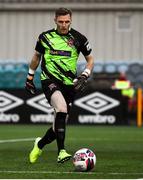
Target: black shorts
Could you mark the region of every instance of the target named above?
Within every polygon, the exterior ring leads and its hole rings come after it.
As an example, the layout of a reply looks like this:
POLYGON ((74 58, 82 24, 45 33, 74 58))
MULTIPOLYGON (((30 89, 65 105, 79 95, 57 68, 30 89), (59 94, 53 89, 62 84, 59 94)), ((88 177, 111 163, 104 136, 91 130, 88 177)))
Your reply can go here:
POLYGON ((50 104, 52 94, 57 90, 59 90, 62 94, 67 104, 68 105, 73 102, 75 95, 74 86, 72 85, 65 85, 59 82, 59 81, 49 79, 43 80, 41 82, 43 91, 46 97, 46 98, 50 104))

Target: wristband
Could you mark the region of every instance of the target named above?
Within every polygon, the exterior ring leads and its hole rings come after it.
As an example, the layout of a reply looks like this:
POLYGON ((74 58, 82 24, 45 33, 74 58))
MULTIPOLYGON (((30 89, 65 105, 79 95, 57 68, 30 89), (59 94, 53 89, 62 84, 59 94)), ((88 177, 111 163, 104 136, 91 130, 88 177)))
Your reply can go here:
POLYGON ((29 76, 34 76, 34 74, 32 74, 28 73, 29 76))
POLYGON ((32 76, 34 76, 35 70, 34 70, 30 68, 29 69, 28 74, 32 76))
POLYGON ((87 77, 89 77, 91 73, 92 72, 88 69, 85 69, 82 74, 86 76, 87 77))

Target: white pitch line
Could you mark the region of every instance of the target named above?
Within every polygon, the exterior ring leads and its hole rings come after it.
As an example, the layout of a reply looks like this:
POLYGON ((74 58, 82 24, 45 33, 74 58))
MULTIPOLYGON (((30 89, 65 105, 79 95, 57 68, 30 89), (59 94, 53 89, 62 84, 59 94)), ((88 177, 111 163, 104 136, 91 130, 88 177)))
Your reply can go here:
POLYGON ((28 141, 32 141, 36 139, 34 138, 22 138, 20 139, 10 139, 4 140, 0 140, 0 143, 8 143, 19 142, 28 141))
MULTIPOLYGON (((20 142, 24 142, 25 140, 25 142, 29 141, 33 141, 36 139, 34 138, 22 138, 20 139, 12 139, 0 140, 0 143, 11 143, 20 142)), ((81 141, 86 141, 84 140, 93 141, 112 141, 110 139, 102 138, 77 138, 79 139, 72 138, 68 138, 69 141, 76 141, 74 140, 78 141, 76 140, 81 141)), ((134 140, 127 140, 128 142, 132 142, 134 140)), ((138 140, 135 141, 142 141, 142 139, 138 140)))
POLYGON ((11 173, 16 174, 14 173, 22 174, 26 174, 24 173, 29 174, 82 174, 80 173, 85 174, 95 174, 95 172, 73 172, 75 171, 72 172, 68 171, 70 172, 65 172, 51 171, 17 171, 7 170, 9 171, 3 170, 5 171, 0 170, 0 173, 11 173))
POLYGON ((106 172, 108 173, 102 172, 73 172, 75 171, 71 172, 72 171, 66 172, 50 171, 23 171, 7 170, 0 170, 0 173, 8 173, 17 174, 15 173, 20 174, 86 174, 91 175, 89 174, 93 175, 91 174, 96 175, 96 174, 99 175, 105 174, 104 175, 106 174, 109 175, 143 175, 143 173, 139 172, 135 173, 131 172, 106 172))
MULTIPOLYGON (((0 140, 0 143, 10 143, 19 142, 28 141, 32 141, 36 139, 34 138, 23 138, 19 139, 12 139, 0 140)), ((107 139, 103 139, 91 138, 87 138, 88 141, 94 141, 92 140, 101 141, 102 140, 103 141, 107 141, 107 139)), ((74 138, 69 138, 69 140, 73 141, 77 140, 74 138)), ((79 138, 78 140, 84 140, 85 142, 85 138, 81 139, 83 138, 79 138)))

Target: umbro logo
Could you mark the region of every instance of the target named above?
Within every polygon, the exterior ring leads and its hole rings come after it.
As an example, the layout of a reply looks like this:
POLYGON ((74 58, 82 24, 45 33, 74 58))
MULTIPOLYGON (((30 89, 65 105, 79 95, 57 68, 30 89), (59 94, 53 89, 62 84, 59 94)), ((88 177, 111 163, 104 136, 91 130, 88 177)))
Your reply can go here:
POLYGON ((15 96, 4 91, 0 91, 0 113, 2 113, 9 110, 14 108, 18 106, 23 104, 24 102, 23 100, 15 96))
POLYGON ((37 96, 26 101, 27 104, 40 110, 44 112, 50 114, 48 113, 53 113, 54 111, 54 110, 50 105, 45 97, 45 95, 43 94, 41 94, 37 96))
POLYGON ((79 99, 74 102, 75 105, 80 107, 93 113, 98 114, 113 108, 119 105, 120 103, 120 102, 110 97, 99 92, 95 92, 91 94, 90 94, 79 99))

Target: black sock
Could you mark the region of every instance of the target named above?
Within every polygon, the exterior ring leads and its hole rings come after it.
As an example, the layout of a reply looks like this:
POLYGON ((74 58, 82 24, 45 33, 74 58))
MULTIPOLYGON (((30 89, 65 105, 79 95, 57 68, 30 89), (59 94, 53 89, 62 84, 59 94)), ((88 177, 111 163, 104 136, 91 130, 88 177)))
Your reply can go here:
POLYGON ((64 148, 65 133, 65 124, 67 113, 59 112, 56 114, 55 123, 55 130, 57 143, 58 149, 58 154, 62 148, 63 150, 64 148))
POLYGON ((56 139, 56 135, 55 132, 54 132, 52 127, 49 129, 48 129, 46 133, 38 143, 38 147, 41 149, 47 144, 49 144, 56 139))

